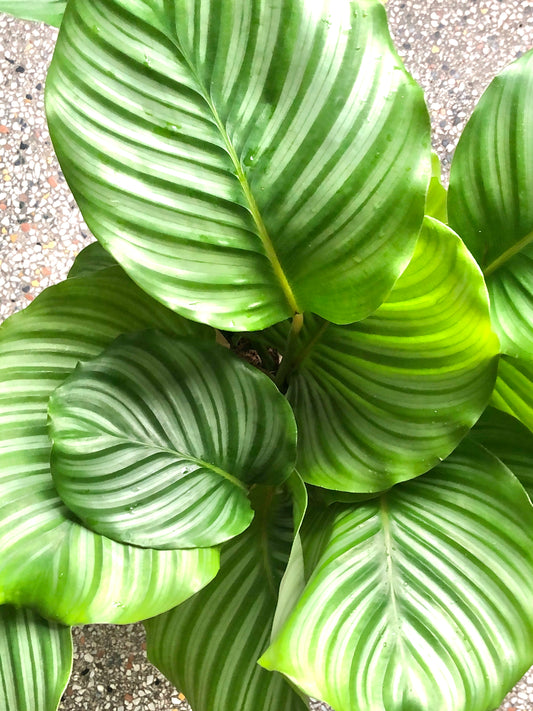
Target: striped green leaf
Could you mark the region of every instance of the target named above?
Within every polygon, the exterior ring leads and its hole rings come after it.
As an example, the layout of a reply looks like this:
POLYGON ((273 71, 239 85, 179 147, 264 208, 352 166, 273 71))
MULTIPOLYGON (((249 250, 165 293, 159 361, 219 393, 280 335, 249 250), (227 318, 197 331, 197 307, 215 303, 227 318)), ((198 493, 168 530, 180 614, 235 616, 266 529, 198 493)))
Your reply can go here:
POLYGON ((22 19, 43 22, 58 27, 60 26, 67 2, 67 0, 0 0, 0 12, 8 13, 22 19))
POLYGON ((375 711, 489 711, 497 707, 506 692, 530 666, 533 658, 533 507, 519 482, 502 463, 477 444, 467 441, 447 460, 425 476, 400 485, 375 500, 361 505, 339 504, 309 511, 301 531, 307 574, 307 586, 277 638, 260 661, 266 667, 283 673, 305 692, 330 704, 337 711, 368 709, 375 711))
POLYGON ((522 484, 533 501, 533 434, 520 422, 515 418, 503 412, 490 407, 484 413, 471 432, 470 436, 477 442, 482 445, 502 461, 512 471, 522 484))
POLYGON ((448 204, 450 224, 464 240, 484 271, 491 299, 491 315, 502 345, 502 352, 509 355, 529 358, 533 350, 533 215, 533 171, 531 167, 533 163, 533 52, 528 52, 494 79, 477 106, 458 144, 452 164, 448 204))
POLYGON ((55 148, 66 176, 92 232, 143 289, 183 315, 230 331, 261 329, 307 309, 341 324, 365 317, 380 305, 411 256, 423 215, 426 189, 430 174, 429 121, 421 90, 405 71, 393 47, 383 6, 375 0, 135 0, 70 0, 47 81, 47 114, 55 148))
POLYGON ((450 453, 478 418, 489 400, 496 377, 498 342, 491 330, 486 290, 479 269, 462 243, 452 231, 436 221, 427 217, 412 261, 383 305, 369 319, 347 326, 337 326, 306 314, 302 338, 304 344, 295 361, 296 371, 289 379, 288 399, 293 406, 299 430, 297 468, 305 481, 318 486, 349 492, 376 492, 425 472, 450 453))
POLYGON ((513 415, 533 432, 533 360, 508 356, 501 356, 495 388, 491 400, 491 404, 503 411, 513 415))
MULTIPOLYGON (((144 623, 147 631, 147 649, 149 658, 186 696, 194 711, 304 711, 308 706, 280 675, 267 672, 257 664, 257 660, 269 643, 279 586, 291 549, 295 525, 292 502, 286 492, 263 486, 254 488, 252 500, 256 514, 252 526, 240 536, 224 545, 221 552, 221 569, 214 581, 192 598, 175 609, 144 623)), ((291 482, 296 499, 305 500, 305 489, 296 476, 291 482)))
POLYGON ((95 360, 79 367, 49 398, 50 433, 53 444, 51 463, 53 479, 62 501, 91 529, 117 541, 149 548, 198 548, 219 544, 245 531, 254 516, 248 498, 248 489, 255 484, 281 485, 293 471, 296 455, 296 426, 290 405, 268 377, 224 348, 212 343, 170 338, 152 330, 119 338, 95 360))
POLYGON ((56 711, 70 675, 72 660, 72 642, 70 629, 45 620, 32 611, 5 605, 0 607, 0 707, 6 711, 56 711))
POLYGON ((211 549, 184 551, 154 551, 123 545, 96 534, 84 527, 63 504, 53 485, 49 466, 51 446, 47 430, 47 409, 49 396, 75 368, 78 362, 94 358, 120 334, 154 326, 169 334, 212 338, 212 331, 184 320, 155 302, 131 282, 117 266, 86 277, 72 278, 43 292, 25 311, 15 314, 0 327, 0 551, 0 603, 15 603, 34 607, 47 616, 69 624, 92 622, 128 622, 145 618, 171 608, 199 589, 215 575, 218 568, 218 552, 211 549))

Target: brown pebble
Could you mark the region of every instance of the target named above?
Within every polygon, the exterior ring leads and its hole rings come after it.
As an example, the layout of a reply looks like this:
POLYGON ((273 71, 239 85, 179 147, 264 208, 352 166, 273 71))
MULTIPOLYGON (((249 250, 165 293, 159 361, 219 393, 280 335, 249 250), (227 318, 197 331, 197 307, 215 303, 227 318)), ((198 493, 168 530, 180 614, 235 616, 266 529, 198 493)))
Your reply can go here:
POLYGON ((42 275, 45 276, 50 276, 51 274, 51 270, 50 268, 45 266, 46 267, 42 267, 41 272, 42 275))
POLYGON ((26 233, 27 233, 30 231, 31 227, 29 223, 22 223, 21 226, 21 230, 26 233))
POLYGON ((0 123, 0 133, 5 134, 9 133, 9 128, 4 125, 1 125, 0 123))
POLYGON ((134 697, 130 694, 128 693, 124 695, 124 700, 128 702, 132 702, 134 697))
POLYGON ((50 175, 47 179, 48 184, 53 188, 57 187, 58 183, 55 177, 51 176, 50 175))

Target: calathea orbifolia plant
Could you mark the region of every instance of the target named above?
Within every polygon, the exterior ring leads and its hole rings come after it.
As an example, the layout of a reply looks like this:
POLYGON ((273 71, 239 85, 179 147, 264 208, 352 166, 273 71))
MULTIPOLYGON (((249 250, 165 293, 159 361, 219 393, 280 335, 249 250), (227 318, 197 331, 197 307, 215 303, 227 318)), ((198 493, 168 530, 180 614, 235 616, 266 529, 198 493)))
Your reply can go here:
POLYGON ((195 711, 294 711, 305 708, 308 695, 325 700, 337 711, 490 711, 533 661, 533 511, 528 494, 533 491, 532 305, 533 173, 533 55, 526 55, 493 81, 456 149, 448 201, 430 154, 429 121, 421 90, 407 74, 391 44, 383 5, 373 0, 83 0, 0 3, 0 9, 62 24, 47 84, 47 115, 61 166, 98 243, 81 252, 67 280, 47 290, 0 328, 0 615, 0 706, 11 711, 55 709, 70 670, 70 625, 145 620, 150 659, 187 695, 195 711))

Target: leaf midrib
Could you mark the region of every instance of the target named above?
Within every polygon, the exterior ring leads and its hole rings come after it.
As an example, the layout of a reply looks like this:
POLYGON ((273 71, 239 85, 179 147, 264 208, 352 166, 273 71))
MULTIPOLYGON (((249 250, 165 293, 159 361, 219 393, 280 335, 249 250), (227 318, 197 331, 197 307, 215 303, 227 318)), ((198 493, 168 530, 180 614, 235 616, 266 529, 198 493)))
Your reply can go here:
POLYGON ((533 230, 530 233, 506 250, 498 257, 491 262, 488 266, 483 269, 484 276, 487 277, 494 273, 498 269, 506 263, 513 257, 522 251, 526 247, 533 243, 533 230))
MULTIPOLYGON (((188 453, 182 452, 176 449, 172 449, 151 443, 125 438, 127 437, 119 437, 111 433, 107 433, 100 431, 95 431, 98 436, 106 434, 114 439, 118 443, 151 449, 168 454, 181 457, 186 460, 212 472, 222 477, 248 494, 248 487, 238 479, 224 470, 211 463, 207 462, 188 453)), ((85 431, 86 435, 91 433, 89 431, 85 431)))
POLYGON ((379 515, 382 526, 384 545, 386 560, 386 582, 389 594, 388 598, 390 602, 389 607, 396 638, 397 646, 399 650, 402 662, 405 663, 405 651, 403 641, 401 619, 395 586, 395 582, 397 575, 393 561, 393 542, 390 521, 389 509, 386 495, 380 496, 379 509, 379 515))
POLYGON ((164 34, 176 48, 184 59, 194 79, 201 90, 201 94, 212 114, 216 125, 222 137, 227 150, 235 169, 237 178, 241 186, 263 247, 287 302, 293 314, 303 312, 298 305, 294 294, 279 259, 263 219, 240 160, 216 108, 200 78, 192 62, 176 37, 171 33, 164 34))

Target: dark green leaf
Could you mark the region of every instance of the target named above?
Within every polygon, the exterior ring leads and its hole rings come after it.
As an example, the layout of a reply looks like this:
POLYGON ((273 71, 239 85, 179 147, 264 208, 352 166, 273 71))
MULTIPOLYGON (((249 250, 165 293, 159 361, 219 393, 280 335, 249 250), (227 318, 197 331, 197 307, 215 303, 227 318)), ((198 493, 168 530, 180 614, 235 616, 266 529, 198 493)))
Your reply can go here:
POLYGON ((72 643, 70 629, 45 620, 32 611, 4 605, 0 607, 0 708, 6 711, 56 711, 70 675, 72 660, 72 643))
POLYGON ((113 258, 98 242, 94 242, 83 249, 77 256, 68 274, 69 278, 73 277, 86 276, 100 270, 115 266, 117 266, 117 262, 113 258))
POLYGON ((533 434, 520 422, 508 414, 493 408, 488 408, 470 433, 470 437, 481 444, 505 464, 517 476, 533 501, 533 434))
POLYGON ((270 487, 256 487, 252 501, 257 514, 252 525, 244 534, 222 546, 220 574, 204 590, 174 610, 146 622, 148 653, 150 659, 187 697, 194 711, 303 711, 307 706, 280 675, 267 672, 255 663, 269 642, 279 586, 290 552, 296 523, 297 529, 305 500, 305 489, 296 476, 291 481, 296 503, 294 515, 290 497, 270 487))
POLYGON ((49 404, 50 434, 53 441, 51 468, 57 491, 67 506, 94 531, 124 543, 154 548, 198 548, 219 544, 246 530, 253 516, 248 499, 248 488, 255 484, 282 484, 292 473, 296 456, 296 426, 290 406, 268 377, 219 345, 186 339, 176 340, 151 331, 120 337, 96 359, 78 368, 53 394, 49 404))
POLYGON ((141 287, 181 314, 229 331, 261 329, 305 309, 344 324, 365 317, 380 305, 411 256, 421 222, 430 170, 429 121, 421 90, 404 69, 390 39, 384 7, 374 0, 283 0, 186 0, 139 2, 124 0, 72 0, 65 15, 47 82, 47 113, 54 144, 67 179, 92 231, 141 287))
POLYGON ((376 500, 361 505, 339 504, 323 509, 311 509, 301 529, 307 586, 275 641, 260 661, 265 667, 282 672, 308 694, 326 701, 337 711, 364 709, 379 711, 484 711, 498 707, 505 693, 528 668, 533 657, 533 509, 520 483, 500 461, 474 442, 466 442, 444 463, 424 476, 396 487, 376 500))
POLYGON ((153 551, 118 544, 87 529, 64 506, 53 485, 49 466, 51 445, 47 431, 47 410, 49 396, 74 369, 78 362, 93 359, 120 334, 155 326, 169 334, 213 338, 212 331, 186 321, 160 306, 132 283, 118 266, 86 277, 70 279, 45 291, 24 311, 13 316, 0 326, 0 603, 14 602, 34 607, 45 615, 69 624, 92 622, 130 622, 157 614, 178 604, 211 580, 218 568, 218 552, 210 549, 185 551, 153 551))

